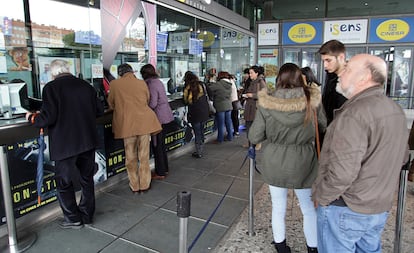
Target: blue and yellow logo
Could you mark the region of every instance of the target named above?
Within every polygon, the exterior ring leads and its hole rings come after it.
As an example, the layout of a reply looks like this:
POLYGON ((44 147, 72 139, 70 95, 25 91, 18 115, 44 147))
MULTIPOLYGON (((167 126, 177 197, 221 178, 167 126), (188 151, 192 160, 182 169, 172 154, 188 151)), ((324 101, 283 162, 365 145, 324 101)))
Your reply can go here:
POLYGON ((316 30, 312 25, 304 23, 300 23, 291 27, 288 32, 288 36, 293 42, 300 43, 305 43, 309 42, 315 38, 316 34, 316 30))
POLYGON ((385 21, 378 25, 377 30, 376 28, 376 33, 379 38, 386 41, 395 41, 400 40, 409 34, 410 28, 409 24, 403 20, 397 19, 391 19, 385 21))

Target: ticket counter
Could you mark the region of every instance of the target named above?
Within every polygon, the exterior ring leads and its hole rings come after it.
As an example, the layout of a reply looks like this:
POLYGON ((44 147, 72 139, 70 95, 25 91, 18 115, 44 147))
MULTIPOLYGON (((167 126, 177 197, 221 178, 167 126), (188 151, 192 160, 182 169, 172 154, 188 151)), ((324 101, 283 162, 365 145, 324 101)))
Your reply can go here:
MULTIPOLYGON (((16 219, 25 215, 57 200, 56 193, 56 186, 53 180, 54 170, 54 162, 49 159, 47 131, 45 135, 46 149, 44 153, 44 174, 42 198, 40 205, 38 204, 37 199, 36 174, 38 151, 37 137, 39 136, 39 129, 32 126, 26 121, 24 117, 5 120, 0 120, 0 144, 5 147, 7 160, 9 171, 11 196, 13 205, 14 215, 16 219)), ((113 138, 112 129, 112 112, 107 111, 103 116, 97 119, 97 130, 99 138, 99 143, 95 153, 96 171, 94 178, 95 184, 99 184, 109 180, 114 176, 125 172, 124 162, 125 158, 124 149, 122 140, 113 138)), ((192 141, 191 132, 186 123, 186 108, 183 104, 181 99, 170 100, 170 104, 174 114, 175 120, 165 138, 166 147, 168 152, 179 149, 192 141)), ((205 124, 205 133, 209 134, 213 132, 213 126, 214 122, 212 118, 205 124)), ((6 223, 4 206, 2 204, 0 208, 1 226, 6 223)), ((0 203, 4 203, 3 194, 1 191, 0 196, 0 203)))

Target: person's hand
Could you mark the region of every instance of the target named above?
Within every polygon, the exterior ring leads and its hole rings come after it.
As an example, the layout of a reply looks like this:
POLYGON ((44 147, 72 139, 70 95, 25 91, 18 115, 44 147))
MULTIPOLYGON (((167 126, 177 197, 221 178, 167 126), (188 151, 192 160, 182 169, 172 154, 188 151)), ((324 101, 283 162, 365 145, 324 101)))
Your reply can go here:
POLYGON ((313 203, 314 201, 314 207, 317 208, 318 206, 318 201, 314 200, 313 203))
POLYGON ((34 113, 31 112, 27 112, 25 116, 26 120, 29 121, 30 116, 34 113))

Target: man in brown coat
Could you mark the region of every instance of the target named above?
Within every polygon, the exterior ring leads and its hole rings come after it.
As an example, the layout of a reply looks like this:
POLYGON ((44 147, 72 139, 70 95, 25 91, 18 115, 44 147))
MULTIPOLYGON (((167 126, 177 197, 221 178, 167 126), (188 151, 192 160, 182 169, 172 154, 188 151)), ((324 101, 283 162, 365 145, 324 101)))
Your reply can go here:
POLYGON ((125 151, 126 161, 125 160, 129 181, 129 185, 132 192, 145 192, 150 188, 151 178, 151 172, 149 164, 149 153, 150 135, 161 131, 161 126, 154 111, 148 106, 150 95, 148 88, 145 82, 136 78, 133 70, 131 66, 127 64, 122 64, 118 66, 118 74, 121 78, 111 81, 110 86, 110 92, 108 98, 108 102, 111 109, 113 109, 113 115, 112 126, 115 138, 119 139, 123 139, 125 151))

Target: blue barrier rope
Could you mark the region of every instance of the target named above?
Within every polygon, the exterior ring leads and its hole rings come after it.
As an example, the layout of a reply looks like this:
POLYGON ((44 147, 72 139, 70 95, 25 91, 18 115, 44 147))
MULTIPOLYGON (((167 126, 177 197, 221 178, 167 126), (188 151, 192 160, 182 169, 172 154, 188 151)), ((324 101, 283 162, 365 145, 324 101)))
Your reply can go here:
MULTIPOLYGON (((204 231, 211 220, 214 216, 218 209, 221 205, 224 199, 228 193, 235 180, 235 177, 234 177, 231 183, 225 192, 218 204, 209 217, 193 241, 188 248, 188 253, 191 251, 195 244, 198 240, 204 231)), ((249 158, 255 159, 255 151, 253 147, 253 154, 252 158, 250 155, 251 155, 250 146, 248 153, 244 159, 242 164, 239 169, 240 170, 242 169, 248 157, 249 158)))

